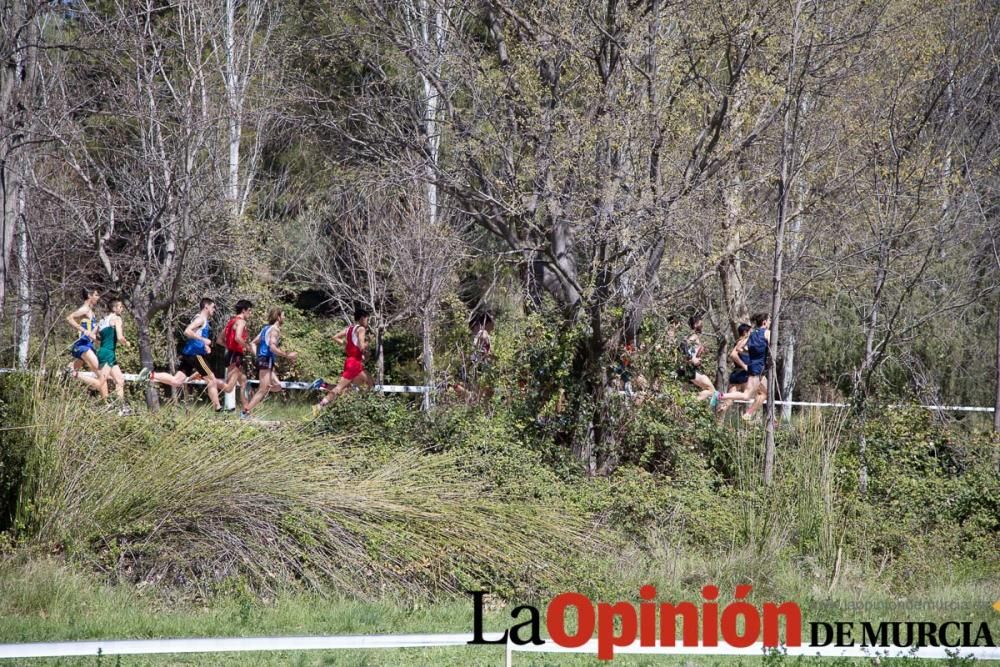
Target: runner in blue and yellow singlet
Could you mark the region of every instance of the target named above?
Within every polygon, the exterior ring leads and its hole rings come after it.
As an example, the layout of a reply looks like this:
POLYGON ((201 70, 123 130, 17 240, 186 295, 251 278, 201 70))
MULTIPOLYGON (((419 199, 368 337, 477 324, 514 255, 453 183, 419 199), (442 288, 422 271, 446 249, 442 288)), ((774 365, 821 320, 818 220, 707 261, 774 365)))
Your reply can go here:
POLYGON ((102 398, 106 398, 108 394, 108 388, 107 379, 100 374, 98 361, 94 348, 96 336, 96 316, 93 309, 100 299, 100 291, 96 289, 82 289, 81 294, 83 304, 67 316, 66 321, 77 332, 78 337, 71 347, 70 352, 74 359, 67 371, 92 389, 98 391, 102 398), (86 375, 79 375, 79 371, 84 367, 96 375, 92 377, 86 375))

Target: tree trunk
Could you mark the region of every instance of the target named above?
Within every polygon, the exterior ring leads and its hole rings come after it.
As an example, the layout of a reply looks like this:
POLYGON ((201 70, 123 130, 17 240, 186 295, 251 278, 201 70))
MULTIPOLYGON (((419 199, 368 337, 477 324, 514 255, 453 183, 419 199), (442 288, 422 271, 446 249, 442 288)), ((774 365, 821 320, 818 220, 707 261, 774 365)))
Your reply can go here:
POLYGON ((779 187, 778 207, 776 224, 772 287, 770 339, 769 352, 772 366, 767 372, 767 383, 768 391, 765 418, 766 422, 765 433, 765 455, 763 477, 765 485, 770 485, 773 480, 775 460, 774 410, 777 385, 776 368, 774 363, 775 353, 779 346, 782 279, 784 248, 784 236, 787 217, 786 213, 788 202, 788 187, 790 174, 791 150, 790 136, 786 135, 782 158, 782 178, 779 187))
MULTIPOLYGON (((782 268, 783 254, 784 230, 784 221, 783 206, 779 199, 778 227, 776 231, 774 269, 772 288, 770 342, 770 358, 774 360, 774 352, 778 346, 779 324, 781 301, 782 268)), ((768 395, 765 416, 766 423, 765 436, 765 455, 763 477, 764 485, 770 485, 773 480, 775 461, 774 411, 775 391, 777 387, 776 376, 776 369, 772 362, 772 367, 767 372, 768 395)))
POLYGON ((240 196, 239 179, 242 106, 242 97, 238 88, 239 82, 235 50, 235 8, 236 0, 226 0, 225 67, 225 83, 228 106, 228 174, 226 194, 234 226, 240 214, 240 196))
POLYGON ((32 135, 33 109, 36 103, 37 55, 42 37, 38 28, 45 10, 40 6, 30 6, 21 0, 4 3, 3 17, 10 25, 4 25, 4 38, 10 41, 4 45, 5 59, 0 65, 0 117, 3 117, 4 132, 0 134, 0 197, 3 207, 0 222, 0 321, 3 317, 7 283, 10 275, 15 229, 18 224, 18 209, 24 176, 29 172, 30 159, 26 154, 25 146, 32 135))
POLYGON ((781 393, 781 398, 784 402, 782 409, 782 420, 785 422, 790 422, 792 409, 790 403, 793 399, 794 379, 794 361, 797 338, 794 330, 790 329, 782 346, 783 354, 782 372, 781 393))
POLYGON ((17 347, 17 363, 20 368, 27 368, 30 344, 31 318, 30 265, 29 266, 28 235, 23 187, 19 193, 18 204, 18 305, 19 319, 17 347))
POLYGON ((738 325, 742 322, 749 322, 749 317, 741 274, 741 265, 738 253, 741 240, 742 200, 743 192, 742 179, 738 176, 725 199, 727 212, 721 221, 726 246, 718 266, 718 271, 726 312, 728 328, 733 336, 737 335, 738 325))
POLYGON ((726 372, 728 368, 730 350, 733 343, 729 337, 728 332, 724 332, 717 351, 717 368, 715 380, 715 388, 723 393, 727 391, 729 374, 726 372))
MULTIPOLYGON (((167 308, 164 314, 165 328, 168 333, 167 358, 167 366, 171 375, 177 371, 178 363, 178 357, 175 333, 177 330, 176 324, 175 307, 172 302, 167 308)), ((177 401, 184 397, 186 392, 186 387, 171 387, 170 390, 172 400, 177 401)))
POLYGON ((995 389, 994 424, 994 432, 1000 433, 1000 298, 998 298, 997 317, 997 331, 996 335, 997 339, 996 376, 995 389))
MULTIPOLYGON (((153 372, 154 362, 152 345, 149 333, 149 321, 148 308, 133 308, 133 315, 136 322, 138 333, 138 343, 141 366, 153 372)), ((153 383, 148 383, 145 392, 147 406, 152 411, 156 411, 159 407, 158 393, 153 383)))
POLYGON ((791 53, 786 84, 781 140, 780 173, 778 188, 771 308, 770 347, 771 368, 768 372, 768 393, 766 414, 764 478, 765 486, 773 482, 775 451, 775 395, 777 387, 776 368, 774 362, 780 339, 780 319, 782 299, 782 279, 784 252, 784 241, 792 183, 795 175, 796 155, 796 141, 802 97, 802 75, 799 71, 799 42, 802 30, 800 22, 802 4, 800 0, 793 10, 791 30, 791 53))
MULTIPOLYGON (((10 273, 15 227, 17 226, 17 195, 19 188, 15 177, 11 170, 4 161, 0 161, 0 190, 2 190, 3 205, 2 218, 0 222, 0 320, 2 320, 6 294, 6 288, 10 273)), ((13 160, 14 156, 9 156, 7 160, 13 160)))
MULTIPOLYGON (((425 386, 429 388, 434 385, 434 364, 432 338, 432 319, 430 309, 424 311, 421 321, 422 327, 422 347, 423 351, 422 358, 425 381, 425 386)), ((432 391, 429 389, 424 393, 423 404, 423 409, 429 411, 432 406, 432 391)))
POLYGON ((592 400, 591 411, 587 436, 578 451, 581 461, 586 465, 588 474, 593 475, 605 468, 611 443, 608 437, 608 404, 607 389, 609 385, 606 366, 603 362, 604 348, 604 340, 601 311, 598 306, 590 306, 591 335, 585 344, 585 356, 584 369, 586 390, 592 400))
POLYGON ((384 353, 383 344, 385 329, 380 326, 376 328, 376 380, 378 385, 384 385, 385 380, 384 373, 384 353))

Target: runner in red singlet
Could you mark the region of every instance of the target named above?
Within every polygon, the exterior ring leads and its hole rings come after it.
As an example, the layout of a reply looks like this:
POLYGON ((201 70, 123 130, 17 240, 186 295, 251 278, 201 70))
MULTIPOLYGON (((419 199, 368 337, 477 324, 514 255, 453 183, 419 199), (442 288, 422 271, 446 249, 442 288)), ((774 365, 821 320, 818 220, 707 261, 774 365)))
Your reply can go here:
POLYGON ((364 369, 364 358, 367 345, 366 336, 369 314, 364 308, 357 308, 354 315, 355 323, 334 336, 334 340, 340 344, 345 344, 346 357, 343 372, 336 386, 329 390, 326 395, 315 408, 313 412, 318 412, 343 392, 346 388, 352 384, 369 388, 373 387, 374 383, 364 369))

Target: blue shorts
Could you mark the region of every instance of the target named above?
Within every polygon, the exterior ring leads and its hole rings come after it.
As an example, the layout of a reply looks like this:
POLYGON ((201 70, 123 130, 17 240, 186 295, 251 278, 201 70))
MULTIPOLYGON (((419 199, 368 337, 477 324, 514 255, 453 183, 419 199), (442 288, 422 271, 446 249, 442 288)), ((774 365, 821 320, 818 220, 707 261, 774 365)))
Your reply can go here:
POLYGON ((729 378, 729 385, 739 385, 743 384, 747 382, 749 378, 749 372, 745 370, 739 369, 732 372, 729 378))
POLYGON ((83 355, 88 351, 92 351, 94 348, 94 342, 89 336, 82 335, 72 346, 70 352, 73 357, 77 359, 82 359, 83 355))
POLYGON ((257 356, 257 366, 258 370, 270 370, 274 369, 276 360, 274 356, 257 356))

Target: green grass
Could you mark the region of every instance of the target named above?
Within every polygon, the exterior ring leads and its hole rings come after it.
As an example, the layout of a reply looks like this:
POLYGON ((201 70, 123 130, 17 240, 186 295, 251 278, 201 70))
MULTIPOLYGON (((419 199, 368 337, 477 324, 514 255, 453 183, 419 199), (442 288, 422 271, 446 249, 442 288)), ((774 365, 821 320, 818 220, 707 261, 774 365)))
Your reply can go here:
MULTIPOLYGON (((265 603, 239 591, 205 600, 195 597, 176 599, 165 589, 104 585, 93 575, 85 574, 54 559, 40 558, 24 562, 9 560, 0 567, 0 642, 13 642, 144 638, 443 633, 462 633, 471 631, 471 602, 465 597, 423 604, 397 597, 369 603, 312 593, 284 594, 265 603)), ((364 651, 303 651, 297 652, 105 657, 100 663, 96 658, 42 659, 0 664, 147 667, 166 665, 430 665, 503 665, 503 648, 491 647, 447 647, 432 649, 375 649, 364 651)), ((921 600, 901 601, 872 597, 861 601, 869 611, 830 612, 823 616, 803 610, 807 620, 828 619, 885 620, 895 618, 965 618, 955 609, 936 612, 912 606, 921 600)), ((779 667, 782 663, 826 665, 871 664, 867 661, 727 658, 687 658, 620 655, 612 665, 641 665, 748 666, 779 667)), ((516 653, 514 665, 605 665, 592 656, 516 653)), ((933 599, 943 603, 969 602, 996 590, 966 586, 940 590, 933 599)), ((487 611, 486 630, 502 630, 509 620, 507 608, 487 611)), ((977 616, 986 619, 991 610, 978 607, 977 616)))
MULTIPOLYGON (((377 634, 469 632, 472 602, 456 591, 488 587, 504 597, 485 619, 488 630, 507 627, 512 604, 532 602, 541 608, 554 591, 577 588, 601 600, 633 599, 640 585, 652 583, 662 599, 697 600, 701 585, 715 582, 728 600, 736 583, 754 583, 753 601, 788 599, 800 602, 805 620, 988 620, 1000 638, 1000 616, 989 607, 1000 595, 1000 564, 994 549, 982 548, 961 560, 911 524, 896 524, 881 512, 925 505, 905 497, 893 507, 872 507, 867 523, 853 516, 859 506, 837 481, 842 424, 835 420, 799 419, 781 435, 779 472, 771 490, 759 483, 760 432, 737 423, 734 440, 716 443, 732 471, 731 488, 700 487, 704 481, 677 479, 663 496, 640 475, 604 479, 558 478, 539 466, 499 415, 488 419, 441 411, 431 420, 376 398, 340 405, 316 424, 301 393, 270 397, 255 415, 278 426, 240 422, 235 415, 214 415, 203 399, 166 407, 158 414, 118 420, 73 388, 34 397, 30 483, 24 487, 18 518, 19 547, 0 566, 0 642, 225 636, 377 634), (658 522, 593 531, 583 507, 624 519, 656 513, 658 522), (908 537, 894 552, 863 548, 888 532, 908 537), (685 532, 688 520, 705 521, 709 529, 685 532), (870 530, 851 548, 858 527, 870 530), (680 500, 689 513, 674 521, 680 500), (593 502, 618 493, 614 503, 593 502)), ((452 647, 431 649, 193 655, 21 661, 27 665, 499 665, 504 661, 501 647, 452 647)), ((801 659, 740 659, 619 656, 614 665, 799 665, 801 659)), ((514 665, 597 665, 595 657, 518 653, 514 665)), ((867 664, 863 661, 812 660, 808 664, 867 664)), ((9 534, 1 534, 0 553, 12 546, 9 534)), ((989 494, 971 484, 975 502, 989 494)))

